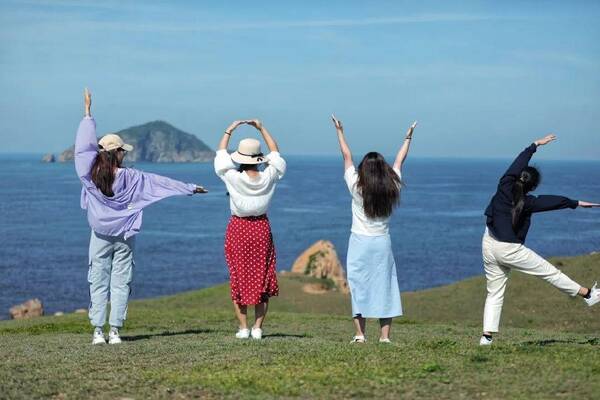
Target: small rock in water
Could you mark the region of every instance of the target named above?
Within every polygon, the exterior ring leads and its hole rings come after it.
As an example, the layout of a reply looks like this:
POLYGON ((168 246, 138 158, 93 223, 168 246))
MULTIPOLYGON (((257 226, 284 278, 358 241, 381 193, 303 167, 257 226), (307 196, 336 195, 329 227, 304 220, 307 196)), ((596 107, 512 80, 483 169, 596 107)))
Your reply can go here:
POLYGON ((50 153, 46 154, 42 157, 42 162, 51 163, 55 162, 55 158, 54 154, 50 153))
POLYGON ((74 312, 74 313, 81 314, 87 313, 89 311, 86 309, 76 309, 74 312))
MULTIPOLYGON (((334 246, 330 241, 323 240, 319 240, 302 253, 295 261, 291 269, 291 273, 298 273, 322 279, 331 279, 342 293, 347 294, 350 292, 344 271, 334 246)), ((308 292, 315 292, 314 288, 310 288, 308 292)))
POLYGON ((12 319, 27 319, 44 315, 43 305, 40 299, 31 299, 19 305, 14 306, 10 308, 9 313, 12 319))

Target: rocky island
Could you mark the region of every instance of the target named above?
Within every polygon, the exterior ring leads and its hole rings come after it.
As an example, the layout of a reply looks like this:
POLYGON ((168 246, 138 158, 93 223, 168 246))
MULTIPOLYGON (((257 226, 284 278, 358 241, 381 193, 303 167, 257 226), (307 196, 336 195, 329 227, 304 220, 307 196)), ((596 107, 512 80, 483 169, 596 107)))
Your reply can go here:
MULTIPOLYGON (((134 146, 134 150, 127 155, 127 162, 154 162, 163 163, 186 162, 208 162, 213 160, 216 153, 196 136, 178 129, 167 122, 158 120, 141 125, 135 126, 116 132, 125 142, 134 146)), ((58 156, 58 162, 64 162, 73 161, 73 145, 58 156)))

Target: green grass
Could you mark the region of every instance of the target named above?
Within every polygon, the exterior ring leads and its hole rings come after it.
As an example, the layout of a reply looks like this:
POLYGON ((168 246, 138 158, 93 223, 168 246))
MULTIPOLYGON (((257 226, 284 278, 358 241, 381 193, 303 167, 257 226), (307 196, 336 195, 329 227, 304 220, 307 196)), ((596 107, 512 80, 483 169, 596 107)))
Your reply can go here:
MULTIPOLYGON (((125 343, 119 346, 91 346, 91 329, 85 315, 77 314, 0 323, 0 398, 174 398, 349 398, 498 399, 597 398, 600 388, 600 307, 588 310, 579 299, 571 300, 537 279, 515 273, 509 284, 501 334, 492 348, 477 347, 485 289, 483 278, 471 279, 448 286, 403 295, 406 316, 395 320, 392 333, 393 345, 377 345, 377 323, 369 320, 367 345, 351 345, 352 327, 349 298, 336 291, 314 296, 303 293, 300 287, 309 280, 286 275, 280 276, 281 296, 273 299, 265 329, 266 339, 260 342, 236 340, 233 336, 236 326, 226 285, 162 298, 132 302, 126 328, 123 332, 125 343)), ((587 284, 600 275, 600 255, 555 259, 567 274, 587 284)))

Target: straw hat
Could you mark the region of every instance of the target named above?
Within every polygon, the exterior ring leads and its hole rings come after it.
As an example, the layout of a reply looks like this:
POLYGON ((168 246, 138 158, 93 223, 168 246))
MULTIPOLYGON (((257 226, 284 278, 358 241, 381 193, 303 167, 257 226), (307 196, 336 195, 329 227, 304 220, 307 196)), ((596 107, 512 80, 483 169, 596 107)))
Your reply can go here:
POLYGON ((101 147, 100 151, 109 151, 121 148, 128 152, 133 150, 133 146, 125 143, 121 138, 121 137, 116 134, 107 134, 101 138, 98 144, 101 147))
POLYGON ((249 138, 245 138, 247 139, 242 139, 239 143, 237 151, 234 152, 230 155, 233 161, 239 164, 259 164, 267 162, 266 158, 261 151, 260 146, 260 141, 255 139, 249 138))

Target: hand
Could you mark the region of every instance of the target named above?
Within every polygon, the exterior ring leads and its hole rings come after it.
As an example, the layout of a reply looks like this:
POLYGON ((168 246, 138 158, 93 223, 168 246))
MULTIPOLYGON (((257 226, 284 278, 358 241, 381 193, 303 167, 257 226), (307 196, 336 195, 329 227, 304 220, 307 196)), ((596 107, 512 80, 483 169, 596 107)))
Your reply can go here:
POLYGON ((202 186, 196 186, 196 187, 193 193, 196 194, 201 194, 208 193, 208 191, 202 186))
POLYGON ((85 114, 86 116, 90 116, 91 114, 91 93, 87 87, 84 90, 84 96, 85 110, 85 114))
POLYGON ((414 121, 412 125, 409 128, 407 132, 406 137, 407 139, 411 139, 413 134, 414 130, 416 127, 418 123, 417 121, 414 121))
POLYGON ((244 121, 245 123, 254 127, 259 130, 263 129, 263 125, 261 121, 257 119, 251 119, 253 120, 248 120, 244 121))
POLYGON ((587 208, 600 207, 600 204, 596 203, 592 203, 583 201, 579 201, 578 204, 579 207, 587 208))
POLYGON ((231 135, 234 130, 239 126, 246 123, 246 121, 235 120, 224 132, 230 135, 231 135))
POLYGON ((543 138, 539 139, 534 142, 537 146, 545 145, 557 139, 556 135, 552 134, 549 134, 543 138))
POLYGON ((341 121, 336 118, 334 114, 332 114, 331 117, 333 122, 336 129, 336 130, 344 132, 343 131, 343 126, 341 121))

